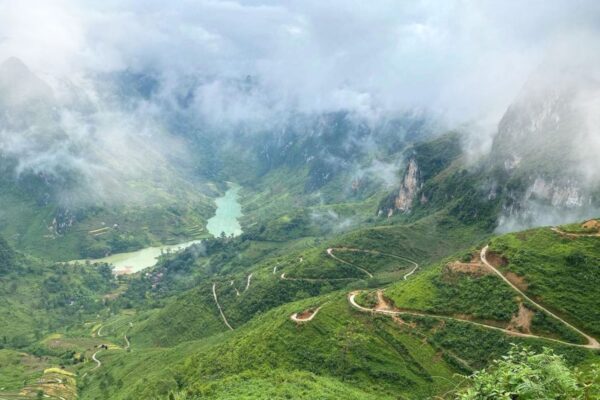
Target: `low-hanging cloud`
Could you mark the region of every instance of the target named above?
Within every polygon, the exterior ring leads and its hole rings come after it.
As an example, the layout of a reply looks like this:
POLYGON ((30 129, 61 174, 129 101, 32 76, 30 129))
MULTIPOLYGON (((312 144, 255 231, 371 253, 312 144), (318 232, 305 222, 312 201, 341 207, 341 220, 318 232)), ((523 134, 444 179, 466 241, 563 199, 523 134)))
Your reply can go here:
MULTIPOLYGON (((410 111, 427 111, 444 119, 447 126, 468 126, 474 135, 472 148, 487 148, 500 117, 532 74, 544 69, 544 63, 570 58, 571 52, 594 53, 600 32, 600 4, 594 0, 507 2, 461 0, 442 2, 424 0, 404 3, 390 0, 366 3, 358 0, 304 0, 176 1, 167 5, 162 1, 86 1, 0 0, 0 60, 15 55, 58 92, 61 85, 52 84, 66 80, 87 89, 93 111, 90 115, 66 107, 58 123, 68 132, 69 141, 41 153, 22 142, 11 142, 10 135, 2 136, 2 150, 19 154, 22 168, 47 167, 64 153, 71 154, 70 162, 84 175, 97 176, 98 170, 146 171, 149 159, 160 160, 166 156, 159 148, 176 148, 161 132, 165 109, 177 110, 196 126, 241 131, 279 129, 294 115, 346 111, 372 122, 410 111), (125 110, 119 102, 96 92, 108 75, 124 72, 151 76, 158 82, 148 99, 135 99, 125 110), (122 149, 134 147, 153 155, 141 158, 122 149), (81 150, 100 142, 94 157, 81 150), (101 153, 116 155, 104 162, 101 153), (152 141, 162 145, 147 149, 152 141), (120 166, 116 160, 128 159, 120 166)), ((374 162, 370 169, 388 171, 383 179, 393 183, 392 168, 374 162)), ((90 179, 104 188, 111 186, 108 182, 90 179)), ((589 123, 595 125, 592 112, 589 123)))
POLYGON ((206 79, 197 89, 198 107, 209 118, 269 118, 273 113, 291 109, 307 112, 322 112, 348 109, 367 115, 407 108, 428 108, 444 114, 455 121, 496 117, 502 113, 529 75, 558 40, 584 31, 597 36, 600 7, 595 1, 516 2, 468 1, 435 2, 423 1, 404 3, 388 0, 368 4, 360 1, 223 1, 180 1, 165 5, 162 1, 52 2, 30 0, 21 2, 3 1, 0 6, 0 54, 18 56, 35 69, 53 74, 79 74, 86 71, 107 72, 127 69, 156 73, 166 80, 194 74, 206 79), (248 90, 232 83, 251 76, 258 89, 248 90))
POLYGON ((109 92, 98 88, 93 81, 79 81, 76 86, 72 81, 54 81, 54 87, 35 76, 19 59, 11 58, 0 65, 0 152, 3 157, 14 162, 15 179, 32 174, 42 178, 61 204, 66 205, 97 204, 113 202, 138 202, 150 200, 146 190, 135 190, 142 181, 150 181, 159 187, 174 181, 169 159, 187 159, 185 148, 177 138, 167 135, 159 120, 153 106, 138 100, 124 110, 122 102, 115 102, 109 92))

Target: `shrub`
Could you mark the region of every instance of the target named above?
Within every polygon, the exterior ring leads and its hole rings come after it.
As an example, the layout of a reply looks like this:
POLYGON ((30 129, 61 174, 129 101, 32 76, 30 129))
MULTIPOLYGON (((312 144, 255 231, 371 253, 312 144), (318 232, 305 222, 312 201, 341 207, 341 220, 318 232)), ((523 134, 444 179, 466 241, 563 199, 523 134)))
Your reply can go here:
POLYGON ((588 391, 594 389, 594 384, 586 382, 588 378, 569 368, 562 357, 553 353, 552 349, 544 348, 543 353, 536 353, 526 348, 514 345, 507 355, 498 360, 493 361, 490 367, 475 373, 469 378, 470 386, 458 394, 456 398, 462 400, 507 399, 531 400, 544 399, 590 399, 596 396, 588 391))

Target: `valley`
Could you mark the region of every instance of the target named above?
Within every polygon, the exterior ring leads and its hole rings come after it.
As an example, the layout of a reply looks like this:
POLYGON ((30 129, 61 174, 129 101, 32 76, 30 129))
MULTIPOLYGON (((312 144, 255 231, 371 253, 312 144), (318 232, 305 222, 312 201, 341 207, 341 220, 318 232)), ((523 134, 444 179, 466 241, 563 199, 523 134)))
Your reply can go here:
MULTIPOLYGON (((202 243, 201 239, 172 245, 167 245, 145 248, 131 252, 113 254, 109 256, 96 259, 87 259, 70 261, 70 263, 83 262, 106 264, 112 265, 115 274, 132 274, 155 265, 159 256, 165 253, 177 252, 185 249, 193 245, 202 243)), ((236 236, 242 233, 238 219, 242 216, 241 207, 237 200, 238 196, 239 187, 230 183, 231 187, 225 192, 224 197, 220 197, 215 200, 216 208, 215 215, 207 220, 206 230, 213 236, 219 236, 222 232, 227 236, 236 236)))
POLYGON ((250 0, 182 2, 93 2, 0 1, 0 400, 600 400, 600 73, 600 8, 591 0, 529 4, 525 2, 379 2, 250 0))
MULTIPOLYGON (((155 375, 159 371, 150 367, 157 362, 173 362, 174 374, 190 384, 197 379, 185 373, 198 368, 209 375, 217 356, 222 357, 222 347, 239 348, 238 362, 242 364, 227 374, 247 374, 244 365, 261 365, 265 360, 258 349, 244 350, 247 345, 259 347, 272 357, 284 359, 300 349, 295 346, 315 346, 322 349, 329 329, 342 329, 355 346, 362 346, 352 337, 359 332, 377 342, 368 345, 379 349, 373 355, 383 350, 377 344, 383 334, 390 346, 408 345, 411 353, 411 341, 425 341, 430 356, 396 360, 397 366, 405 377, 419 371, 418 378, 411 378, 410 393, 430 393, 447 390, 462 381, 450 371, 474 370, 485 363, 478 347, 483 345, 497 355, 510 343, 526 343, 534 348, 548 345, 582 367, 598 358, 598 341, 577 323, 568 321, 549 310, 506 279, 502 273, 487 260, 489 248, 499 251, 495 240, 479 252, 480 263, 492 273, 475 279, 496 279, 527 302, 558 323, 533 323, 531 332, 515 330, 490 319, 485 313, 455 315, 437 312, 417 298, 423 295, 431 296, 435 291, 421 292, 421 281, 439 270, 429 260, 419 263, 388 246, 386 252, 357 246, 367 235, 349 235, 334 246, 322 246, 314 254, 301 247, 288 256, 283 253, 232 275, 209 275, 187 294, 172 297, 168 305, 155 308, 126 306, 112 316, 108 315, 85 328, 74 325, 68 336, 54 334, 56 344, 75 351, 86 336, 78 336, 86 331, 97 346, 106 345, 106 349, 86 350, 89 361, 66 368, 78 376, 79 397, 86 398, 99 390, 99 384, 110 381, 115 373, 126 378, 129 396, 134 398, 142 393, 158 395, 162 389, 154 384, 140 387, 142 377, 155 375), (191 309, 200 311, 200 329, 187 340, 173 342, 174 336, 167 339, 173 345, 154 347, 152 336, 168 326, 150 328, 148 324, 167 323, 174 329, 169 335, 183 336, 182 324, 199 323, 191 309), (442 361, 430 362, 427 357, 444 360, 446 378, 429 386, 417 382, 427 376, 429 369, 442 361), (282 295, 291 290, 297 294, 289 300, 275 300, 272 294, 282 295), (250 339, 253 335, 273 330, 271 338, 250 339), (407 296, 412 299, 407 308, 401 299, 407 296), (462 337, 459 341, 448 339, 458 334, 462 337), (388 276, 393 276, 391 285, 385 283, 388 276), (262 312, 252 311, 257 305, 262 312), (399 298, 398 290, 406 291, 399 298), (130 371, 124 376, 123 368, 130 371)), ((330 390, 341 394, 338 371, 312 365, 309 358, 306 371, 333 379, 330 384, 314 390, 330 390)), ((402 386, 383 386, 374 392, 359 379, 344 390, 368 391, 356 397, 373 396, 384 398, 402 386)), ((245 378, 252 387, 261 379, 273 379, 273 373, 288 374, 285 364, 277 362, 275 369, 268 373, 260 368, 245 378)), ((137 280, 145 280, 132 275, 129 289, 121 295, 129 299, 137 280)), ((117 396, 117 386, 103 386, 111 398, 129 398, 117 396)), ((185 258, 188 250, 166 256, 174 260, 185 258)), ((363 373, 376 374, 376 366, 361 366, 363 373)), ((551 232, 556 241, 563 236, 550 229, 541 229, 533 232, 551 232)), ((488 292, 486 302, 505 301, 491 297, 502 293, 488 292)), ((471 272, 451 272, 461 279, 469 279, 471 272)), ((582 236, 568 240, 577 242, 597 239, 582 236)), ((197 386, 199 393, 211 393, 206 386, 197 386)), ((149 269, 160 269, 166 259, 160 259, 158 265, 149 269)), ((467 293, 458 293, 466 299, 473 298, 467 293)), ((416 232, 413 226, 408 232, 416 232)))

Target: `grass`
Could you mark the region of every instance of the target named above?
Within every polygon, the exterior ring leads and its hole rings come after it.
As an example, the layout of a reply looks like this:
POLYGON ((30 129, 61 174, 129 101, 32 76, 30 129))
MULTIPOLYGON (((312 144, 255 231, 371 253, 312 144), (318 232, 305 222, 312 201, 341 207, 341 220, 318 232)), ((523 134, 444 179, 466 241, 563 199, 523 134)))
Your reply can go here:
POLYGON ((527 285, 526 293, 537 299, 544 305, 555 311, 576 326, 593 335, 600 336, 600 297, 597 292, 600 285, 600 271, 597 266, 600 259, 600 239, 593 237, 569 238, 544 228, 501 236, 492 240, 490 250, 502 254, 509 262, 502 269, 504 273, 511 272, 524 278, 527 285))
MULTIPOLYGON (((233 383, 239 390, 243 390, 238 377, 249 377, 246 386, 247 393, 258 393, 251 383, 280 379, 289 372, 299 371, 295 376, 318 376, 322 378, 308 387, 316 393, 347 393, 356 397, 363 393, 371 397, 390 398, 409 393, 424 397, 448 388, 453 380, 453 371, 443 361, 434 364, 435 350, 419 344, 419 340, 397 330, 390 319, 375 319, 350 311, 344 294, 314 298, 284 305, 256 318, 241 328, 224 336, 209 338, 193 346, 186 344, 158 353, 151 350, 145 354, 132 356, 144 358, 144 362, 128 359, 122 354, 113 354, 105 361, 115 365, 111 373, 124 379, 123 386, 126 390, 116 393, 106 392, 112 398, 134 398, 164 395, 177 388, 175 382, 181 381, 193 395, 228 395, 220 389, 233 383), (164 360, 180 358, 178 363, 170 364, 170 368, 161 368, 162 376, 157 380, 144 380, 152 353, 164 360), (288 318, 292 313, 313 306, 316 302, 323 306, 317 317, 308 324, 298 326, 288 318), (136 370, 128 363, 132 363, 145 370, 136 370), (133 373, 119 372, 123 367, 133 373)), ((82 398, 94 398, 93 393, 98 393, 96 379, 82 393, 82 398)), ((301 384, 291 377, 292 382, 273 392, 277 396, 301 384)), ((251 398, 261 398, 256 394, 251 398)))
POLYGON ((480 275, 451 271, 446 266, 446 261, 429 267, 425 267, 423 271, 407 281, 402 281, 392 285, 386 289, 385 294, 399 309, 405 309, 421 311, 435 315, 452 316, 461 319, 466 319, 480 322, 488 325, 507 328, 512 318, 518 314, 521 302, 534 313, 531 322, 531 333, 575 343, 585 343, 584 338, 553 318, 538 310, 535 306, 524 301, 514 290, 495 275, 486 274, 480 275))

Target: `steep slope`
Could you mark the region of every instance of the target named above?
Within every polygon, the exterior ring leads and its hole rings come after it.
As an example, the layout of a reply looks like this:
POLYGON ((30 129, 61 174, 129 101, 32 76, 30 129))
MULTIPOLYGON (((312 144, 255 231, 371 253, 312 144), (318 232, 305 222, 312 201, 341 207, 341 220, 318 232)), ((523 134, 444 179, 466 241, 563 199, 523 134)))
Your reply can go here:
POLYGON ((87 82, 79 85, 58 80, 51 86, 37 76, 20 60, 11 58, 0 64, 0 197, 0 232, 20 250, 49 259, 65 261, 70 259, 97 258, 111 253, 137 249, 151 244, 180 242, 207 235, 205 228, 206 220, 214 211, 212 198, 220 192, 217 188, 197 179, 183 143, 167 135, 158 121, 150 128, 137 119, 135 111, 122 103, 117 105, 104 86, 95 87, 87 82))
POLYGON ((397 190, 380 204, 379 213, 389 217, 395 213, 408 217, 445 209, 464 222, 502 231, 520 230, 527 227, 562 223, 594 216, 600 205, 600 181, 598 159, 597 124, 594 119, 597 113, 600 95, 600 83, 587 75, 579 75, 579 70, 566 70, 554 74, 546 70, 532 77, 499 122, 490 152, 474 160, 473 154, 463 154, 460 135, 450 135, 415 145, 404 156, 407 167, 399 172, 403 178, 397 190))
MULTIPOLYGON (((111 394, 111 398, 130 398, 163 394, 176 388, 174 377, 178 376, 188 392, 205 395, 211 398, 227 398, 220 385, 229 385, 232 380, 247 378, 237 385, 248 394, 248 398, 260 398, 265 395, 260 391, 251 389, 254 383, 290 375, 287 379, 287 385, 275 391, 275 398, 280 398, 289 389, 289 385, 299 385, 299 379, 314 374, 323 378, 312 385, 313 393, 326 393, 330 391, 335 397, 348 390, 356 396, 362 391, 368 396, 392 399, 395 393, 410 393, 423 397, 448 388, 452 379, 452 369, 443 362, 431 363, 436 357, 435 349, 420 344, 420 339, 400 330, 393 321, 384 319, 373 319, 352 312, 343 294, 330 297, 321 297, 280 307, 254 320, 249 324, 208 348, 201 344, 196 351, 188 345, 170 350, 174 352, 188 351, 187 360, 172 366, 174 375, 163 369, 161 383, 157 385, 133 381, 123 386, 128 389, 120 393, 111 394), (316 303, 324 304, 317 317, 307 325, 298 326, 288 317, 294 312, 316 303)), ((91 388, 83 392, 84 398, 95 391, 91 388)), ((136 379, 122 370, 120 376, 136 379)), ((125 355, 115 355, 128 364, 125 355)), ((134 370, 135 363, 124 368, 134 370)), ((115 365, 121 363, 114 358, 115 365)), ((165 359, 172 358, 166 354, 165 359)))
POLYGON ((491 241, 490 250, 499 256, 499 268, 505 275, 518 284, 530 296, 540 301, 575 325, 595 336, 600 336, 600 300, 598 296, 598 288, 600 284, 600 272, 598 268, 600 257, 600 242, 596 236, 570 236, 558 231, 545 228, 527 231, 501 236, 491 241))

